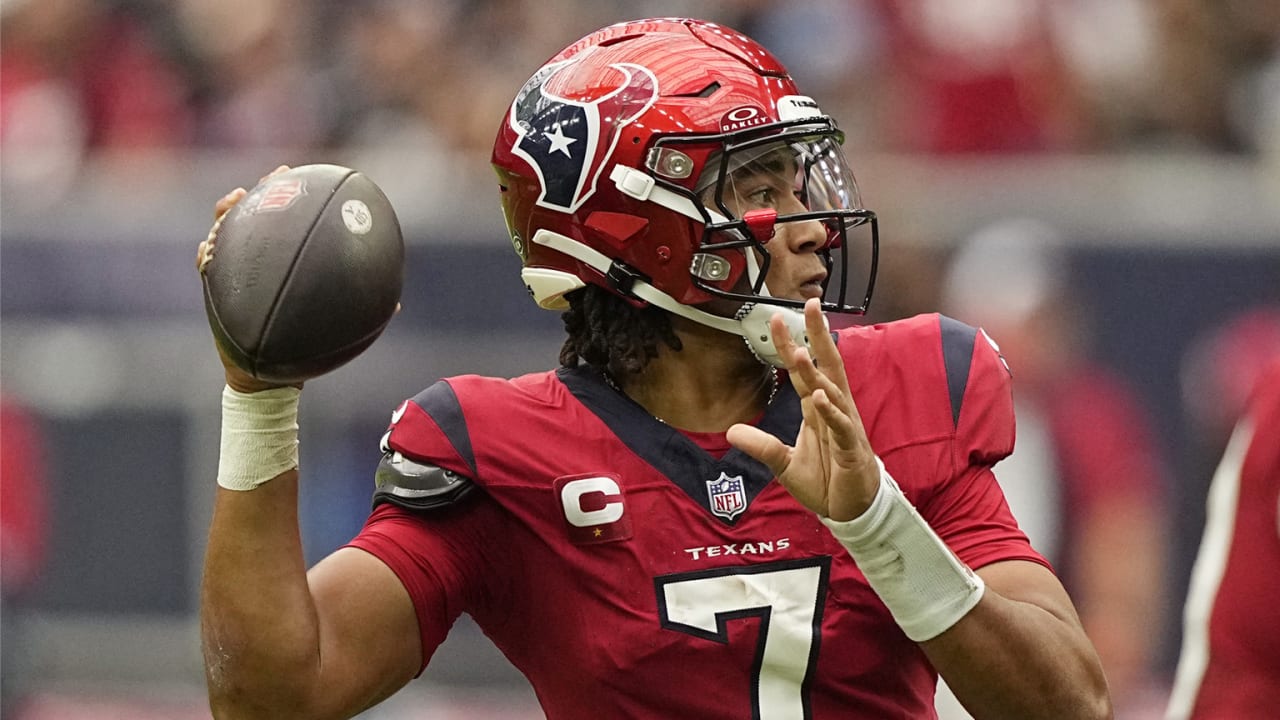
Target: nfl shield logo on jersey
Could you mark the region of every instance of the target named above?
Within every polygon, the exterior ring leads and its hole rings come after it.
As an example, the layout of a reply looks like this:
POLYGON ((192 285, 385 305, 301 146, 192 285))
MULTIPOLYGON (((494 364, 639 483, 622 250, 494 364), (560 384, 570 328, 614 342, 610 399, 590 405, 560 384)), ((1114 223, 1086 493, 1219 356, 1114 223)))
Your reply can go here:
POLYGON ((716 515, 731 521, 746 508, 746 494, 744 488, 743 478, 739 476, 729 477, 726 472, 721 472, 719 478, 706 483, 708 491, 711 511, 716 515))

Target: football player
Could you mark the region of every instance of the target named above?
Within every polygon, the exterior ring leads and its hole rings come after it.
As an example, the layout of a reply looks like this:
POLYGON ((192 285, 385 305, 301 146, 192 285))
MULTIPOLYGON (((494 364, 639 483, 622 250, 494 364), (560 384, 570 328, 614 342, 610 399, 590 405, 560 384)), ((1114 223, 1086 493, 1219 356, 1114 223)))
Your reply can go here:
POLYGON ((656 19, 611 25, 570 45, 532 74, 501 119, 492 157, 511 241, 523 262, 522 280, 539 306, 563 312, 567 336, 557 369, 510 379, 465 376, 442 379, 397 407, 383 440, 372 514, 355 540, 305 572, 297 528, 297 388, 268 388, 227 364, 218 494, 204 573, 203 637, 211 704, 224 717, 346 717, 381 701, 422 671, 460 613, 468 613, 531 684, 548 718, 929 718, 939 672, 977 718, 1103 718, 1112 715, 1104 676, 1066 592, 1012 518, 990 467, 1013 449, 1010 374, 995 344, 980 331, 939 315, 830 332, 824 313, 860 313, 870 300, 878 248, 877 217, 863 206, 835 124, 764 47, 726 27, 689 19, 656 19))
POLYGON ((1224 720, 1271 717, 1280 703, 1280 624, 1266 619, 1275 617, 1274 602, 1280 587, 1280 357, 1256 379, 1250 404, 1232 434, 1212 482, 1207 505, 1207 520, 1185 605, 1183 642, 1166 720, 1224 720))

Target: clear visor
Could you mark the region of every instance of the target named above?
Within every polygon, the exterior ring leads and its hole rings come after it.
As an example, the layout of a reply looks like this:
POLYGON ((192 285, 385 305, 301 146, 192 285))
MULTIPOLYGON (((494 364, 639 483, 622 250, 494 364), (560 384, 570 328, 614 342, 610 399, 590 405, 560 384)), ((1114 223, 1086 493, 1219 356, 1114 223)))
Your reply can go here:
POLYGON ((732 219, 742 218, 747 211, 768 208, 776 209, 780 216, 803 212, 863 209, 854 177, 845 160, 837 139, 830 134, 793 137, 781 140, 769 139, 737 145, 713 154, 706 165, 697 186, 697 193, 705 205, 732 219))
MULTIPOLYGON (((863 207, 854 176, 844 158, 837 133, 806 133, 795 131, 734 144, 711 155, 696 186, 696 195, 703 206, 726 220, 709 223, 702 250, 722 251, 737 247, 748 253, 745 288, 738 282, 732 295, 770 296, 767 280, 770 262, 770 241, 785 228, 787 237, 813 239, 822 244, 817 250, 827 269, 823 298, 826 309, 844 312, 864 312, 874 280, 878 243, 874 215, 863 207)), ((776 304, 792 304, 779 297, 776 304)))

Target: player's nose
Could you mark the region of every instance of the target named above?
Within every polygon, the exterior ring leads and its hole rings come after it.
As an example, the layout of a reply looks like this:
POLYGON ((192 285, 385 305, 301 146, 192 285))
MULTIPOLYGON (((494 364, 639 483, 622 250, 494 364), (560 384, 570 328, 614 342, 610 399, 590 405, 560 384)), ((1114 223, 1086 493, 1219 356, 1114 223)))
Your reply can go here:
MULTIPOLYGON (((828 240, 826 227, 821 221, 813 219, 781 223, 779 227, 783 232, 789 250, 797 254, 815 252, 825 246, 828 240)), ((808 209, 797 198, 792 197, 783 211, 784 214, 805 213, 808 209)))

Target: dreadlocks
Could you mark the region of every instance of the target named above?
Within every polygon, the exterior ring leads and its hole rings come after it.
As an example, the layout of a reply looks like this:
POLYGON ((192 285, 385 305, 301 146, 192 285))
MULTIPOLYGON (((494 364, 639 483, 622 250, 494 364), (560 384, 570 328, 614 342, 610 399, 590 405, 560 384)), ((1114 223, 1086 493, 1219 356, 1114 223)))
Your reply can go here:
POLYGON ((682 350, 682 343, 673 331, 668 313, 652 306, 636 307, 617 295, 593 284, 566 295, 571 307, 562 316, 567 338, 560 351, 560 363, 566 367, 576 367, 583 362, 619 378, 627 377, 641 371, 658 353, 661 343, 675 350, 682 350))

